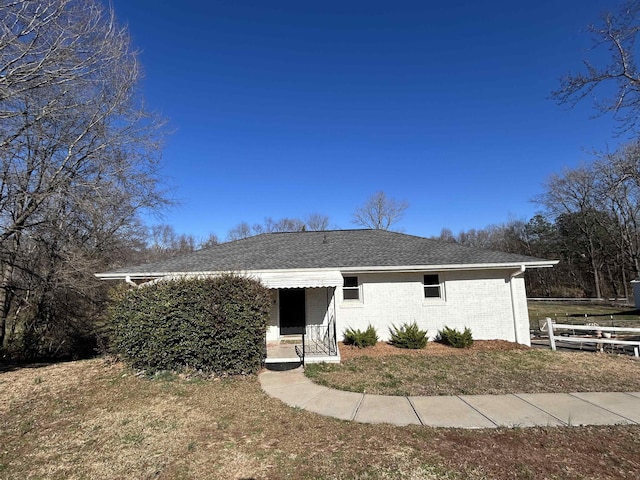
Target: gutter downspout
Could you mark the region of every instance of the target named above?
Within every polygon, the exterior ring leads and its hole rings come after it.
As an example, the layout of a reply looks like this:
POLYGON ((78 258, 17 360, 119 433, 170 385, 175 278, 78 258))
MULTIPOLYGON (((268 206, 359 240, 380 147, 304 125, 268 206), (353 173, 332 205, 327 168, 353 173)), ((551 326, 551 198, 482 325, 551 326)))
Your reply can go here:
POLYGON ((516 343, 520 343, 518 333, 518 325, 517 312, 514 293, 513 280, 516 277, 524 273, 526 269, 525 265, 521 265, 519 269, 515 272, 511 274, 509 280, 512 311, 512 315, 514 331, 514 338, 516 343))

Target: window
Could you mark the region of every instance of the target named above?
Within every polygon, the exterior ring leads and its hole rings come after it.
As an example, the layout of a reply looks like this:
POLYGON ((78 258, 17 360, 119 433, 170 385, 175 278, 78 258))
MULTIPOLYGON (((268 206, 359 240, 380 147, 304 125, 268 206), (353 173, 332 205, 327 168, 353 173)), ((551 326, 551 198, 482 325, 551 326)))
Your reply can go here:
POLYGON ((431 274, 427 275, 424 275, 423 281, 424 287, 424 298, 441 298, 441 286, 439 276, 438 274, 431 274))
POLYGON ((344 300, 359 300, 360 294, 358 282, 358 277, 344 277, 343 292, 343 296, 344 300))

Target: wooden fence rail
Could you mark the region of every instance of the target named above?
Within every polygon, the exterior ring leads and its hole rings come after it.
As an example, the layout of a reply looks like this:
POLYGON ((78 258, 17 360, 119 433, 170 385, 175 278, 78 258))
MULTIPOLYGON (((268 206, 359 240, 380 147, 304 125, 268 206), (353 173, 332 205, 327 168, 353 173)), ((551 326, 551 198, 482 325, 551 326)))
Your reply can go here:
POLYGON ((550 318, 546 318, 546 325, 549 336, 551 349, 556 351, 556 339, 563 342, 582 343, 594 343, 600 346, 601 351, 604 344, 627 345, 634 347, 634 356, 640 357, 640 341, 634 339, 634 341, 600 337, 568 336, 557 336, 555 330, 567 330, 593 332, 600 332, 601 334, 605 332, 618 333, 620 332, 640 334, 640 328, 612 327, 608 327, 593 325, 583 325, 561 324, 556 323, 550 318))

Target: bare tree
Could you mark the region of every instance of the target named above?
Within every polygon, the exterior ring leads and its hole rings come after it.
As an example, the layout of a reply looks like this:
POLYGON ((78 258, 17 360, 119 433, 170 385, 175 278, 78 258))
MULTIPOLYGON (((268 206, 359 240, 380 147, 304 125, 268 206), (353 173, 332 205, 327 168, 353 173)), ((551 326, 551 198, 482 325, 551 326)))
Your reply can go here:
POLYGON ((140 248, 138 257, 135 261, 139 263, 156 261, 173 257, 192 252, 196 250, 210 247, 219 244, 217 234, 211 233, 197 240, 193 234, 178 234, 173 226, 165 224, 161 224, 148 227, 146 237, 144 241, 144 245, 140 248))
POLYGON ((445 227, 441 229, 441 232, 439 236, 433 238, 438 240, 441 241, 451 243, 456 243, 456 240, 451 229, 445 227))
POLYGON ((150 256, 149 260, 154 261, 186 253, 193 252, 197 247, 197 243, 194 236, 189 234, 178 234, 172 225, 161 224, 150 227, 150 237, 151 243, 148 248, 150 256))
POLYGON ((218 236, 214 233, 210 233, 205 237, 197 242, 197 248, 200 249, 208 248, 218 244, 219 242, 218 236))
MULTIPOLYGON (((533 200, 544 208, 557 220, 562 220, 574 230, 580 233, 584 238, 582 254, 588 258, 591 265, 596 298, 601 298, 601 264, 598 237, 600 230, 593 214, 598 211, 598 195, 596 171, 589 164, 571 170, 566 168, 561 174, 551 175, 545 185, 544 192, 533 200)), ((573 234, 573 238, 577 238, 577 234, 573 234)))
POLYGON ((275 219, 267 216, 261 224, 257 223, 251 226, 246 222, 241 222, 230 230, 227 235, 227 240, 231 241, 245 238, 264 233, 290 232, 307 231, 320 231, 329 229, 329 217, 325 215, 315 213, 307 216, 304 220, 294 217, 284 217, 279 219, 275 219))
POLYGON ((602 59, 601 51, 605 50, 608 55, 608 62, 598 66, 587 59, 585 63, 585 72, 567 75, 561 78, 560 88, 551 94, 559 103, 573 105, 590 96, 597 110, 601 113, 612 112, 619 121, 623 131, 636 130, 640 111, 640 75, 635 58, 635 40, 640 27, 640 0, 626 1, 616 12, 608 12, 602 15, 600 23, 589 25, 587 30, 594 36, 595 44, 591 54, 602 59))
POLYGON ((0 1, 0 277, 0 349, 4 343, 7 320, 12 311, 12 301, 23 302, 29 290, 25 285, 38 286, 39 305, 32 305, 33 315, 47 316, 50 312, 51 288, 55 284, 59 295, 67 284, 83 298, 90 298, 89 292, 79 290, 83 282, 90 283, 91 271, 128 230, 141 210, 155 208, 167 202, 159 188, 158 165, 163 122, 145 109, 137 88, 140 74, 136 53, 132 51, 127 31, 116 24, 113 11, 97 0, 60 0, 0 1), (60 267, 73 262, 71 269, 60 267))
POLYGON ((252 230, 250 226, 247 222, 242 222, 230 229, 227 235, 227 241, 233 241, 242 239, 247 238, 256 234, 252 230))
POLYGON ((592 238, 588 249, 591 253, 591 242, 594 245, 601 264, 606 271, 617 295, 617 285, 621 284, 625 294, 627 293, 627 274, 637 277, 640 272, 640 147, 637 142, 621 146, 618 150, 611 153, 597 154, 597 160, 591 164, 565 173, 563 182, 556 182, 547 186, 553 187, 554 192, 551 196, 548 188, 545 194, 547 199, 556 205, 552 209, 547 206, 550 211, 557 213, 581 213, 579 224, 584 235, 592 238))
POLYGON ((324 231, 329 229, 330 221, 328 216, 323 214, 317 213, 313 213, 306 216, 304 222, 307 231, 324 231))
POLYGON ((604 155, 593 165, 599 179, 598 184, 603 210, 607 212, 609 217, 615 220, 613 229, 608 225, 603 225, 609 233, 612 243, 616 246, 618 258, 614 266, 620 269, 625 296, 628 296, 627 271, 631 270, 631 275, 636 278, 640 273, 640 146, 637 142, 622 146, 618 151, 604 155))
POLYGON ((352 223, 368 228, 375 229, 389 230, 392 226, 400 221, 409 205, 406 201, 399 201, 388 196, 382 191, 378 191, 368 198, 365 204, 357 209, 353 215, 352 223))
POLYGON ((252 227, 255 234, 262 233, 291 232, 301 231, 305 230, 305 222, 297 218, 293 218, 285 217, 275 220, 271 217, 267 217, 262 225, 260 224, 256 224, 252 227))

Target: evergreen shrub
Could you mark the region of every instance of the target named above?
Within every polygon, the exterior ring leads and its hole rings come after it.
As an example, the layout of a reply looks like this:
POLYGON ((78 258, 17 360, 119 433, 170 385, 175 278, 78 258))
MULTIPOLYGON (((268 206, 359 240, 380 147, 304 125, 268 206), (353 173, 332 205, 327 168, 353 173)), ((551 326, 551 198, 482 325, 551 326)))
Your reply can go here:
POLYGON ((436 339, 438 342, 458 348, 467 348, 473 344, 472 332, 467 326, 462 333, 456 329, 445 326, 442 330, 439 330, 436 339))
POLYGON ((151 373, 164 370, 186 371, 193 370, 208 373, 236 375, 258 372, 265 355, 265 337, 270 308, 270 292, 257 281, 233 273, 209 278, 163 281, 129 290, 120 297, 112 308, 111 349, 132 367, 145 370, 151 373))
POLYGON ((391 337, 390 343, 394 346, 401 348, 414 349, 422 349, 427 345, 428 339, 428 331, 419 329, 419 328, 416 322, 410 324, 406 323, 399 327, 393 325, 389 328, 391 337))
POLYGON ((378 336, 375 328, 370 324, 367 329, 363 331, 356 329, 347 328, 344 333, 344 344, 349 345, 353 345, 359 348, 363 348, 376 345, 378 341, 378 336))

